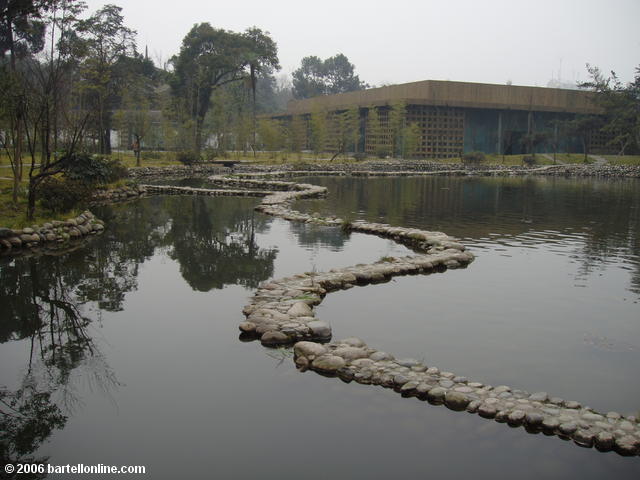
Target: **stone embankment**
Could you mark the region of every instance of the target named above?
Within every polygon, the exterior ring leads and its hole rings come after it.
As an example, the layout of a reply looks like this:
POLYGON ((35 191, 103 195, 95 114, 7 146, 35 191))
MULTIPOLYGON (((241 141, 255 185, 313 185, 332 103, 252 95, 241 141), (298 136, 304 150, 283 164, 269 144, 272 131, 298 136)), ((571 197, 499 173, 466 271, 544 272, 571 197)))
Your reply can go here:
POLYGON ((565 165, 525 166, 490 165, 448 164, 423 160, 402 161, 398 160, 384 160, 353 163, 334 164, 325 162, 311 163, 302 163, 283 165, 247 165, 237 166, 233 171, 237 173, 278 172, 288 172, 295 171, 307 175, 340 174, 359 176, 392 176, 425 175, 486 175, 490 176, 505 175, 536 175, 580 177, 627 178, 640 178, 640 166, 579 164, 565 165))
POLYGON ((176 165, 161 167, 138 167, 129 169, 129 178, 136 179, 154 178, 158 177, 163 178, 176 176, 185 177, 193 177, 228 173, 232 169, 216 165, 201 164, 192 166, 176 165))
POLYGON ((270 173, 290 176, 294 173, 301 175, 403 176, 420 175, 481 175, 488 176, 511 175, 538 175, 571 177, 640 178, 640 166, 577 164, 534 166, 519 165, 511 166, 496 164, 491 165, 447 164, 425 160, 375 160, 353 163, 303 162, 279 165, 262 165, 256 164, 238 165, 232 169, 215 165, 206 164, 190 166, 177 165, 164 167, 141 167, 128 170, 130 178, 141 180, 151 178, 188 177, 234 173, 263 174, 270 173))
POLYGON ((54 250, 65 249, 73 242, 87 236, 102 233, 104 226, 102 221, 98 219, 88 210, 78 216, 62 221, 55 221, 20 229, 0 228, 0 254, 19 254, 31 250, 48 252, 54 250))
POLYGON ((99 205, 103 204, 114 203, 131 200, 145 195, 146 191, 145 187, 140 185, 127 185, 109 189, 99 189, 93 193, 90 205, 99 205))

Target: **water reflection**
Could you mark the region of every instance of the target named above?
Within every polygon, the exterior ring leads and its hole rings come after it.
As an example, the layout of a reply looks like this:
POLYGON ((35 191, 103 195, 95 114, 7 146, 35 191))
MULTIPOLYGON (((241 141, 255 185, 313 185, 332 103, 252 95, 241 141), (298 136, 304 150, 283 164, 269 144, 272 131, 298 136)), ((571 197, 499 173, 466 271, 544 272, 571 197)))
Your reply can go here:
MULTIPOLYGON (((0 382, 0 460, 5 464, 44 462, 46 458, 31 456, 55 430, 65 427, 67 416, 83 403, 76 385, 80 382, 109 396, 119 383, 95 340, 95 324, 105 312, 123 311, 126 294, 137 289, 140 266, 160 248, 178 262, 183 279, 195 290, 204 292, 238 284, 251 288, 272 275, 277 250, 257 247, 256 235, 265 231, 270 220, 265 217, 256 217, 252 210, 252 201, 240 199, 176 198, 149 198, 132 204, 101 208, 97 214, 107 222, 108 229, 80 252, 55 256, 13 258, 0 260, 0 344, 17 345, 27 350, 25 365, 14 364, 11 373, 22 372, 17 379, 4 372, 0 382)), ((36 476, 19 478, 44 478, 36 476)))
POLYGON ((290 230, 295 236, 299 244, 309 249, 313 249, 319 247, 326 248, 332 251, 339 251, 343 249, 345 244, 349 241, 350 236, 350 232, 345 232, 338 228, 318 226, 301 223, 291 223, 290 230))
POLYGON ((55 429, 63 428, 67 419, 60 405, 68 412, 73 410, 78 401, 71 372, 82 366, 87 369, 93 382, 107 391, 118 382, 94 342, 88 331, 91 320, 83 312, 73 293, 75 272, 71 272, 64 268, 62 257, 50 257, 41 260, 32 257, 16 260, 2 266, 2 281, 0 285, 0 303, 3 307, 0 316, 0 343, 25 340, 24 344, 29 346, 27 365, 23 368, 24 376, 14 390, 3 386, 0 390, 0 459, 5 463, 30 463, 47 460, 31 456, 52 433, 55 429))
POLYGON ((257 216, 246 202, 233 202, 240 208, 219 208, 214 211, 209 199, 201 197, 193 197, 170 207, 172 219, 165 241, 172 246, 169 255, 180 263, 182 276, 194 290, 203 291, 222 288, 226 285, 241 285, 255 289, 260 281, 270 278, 273 272, 273 263, 277 253, 276 249, 262 249, 257 246, 255 233, 264 231, 267 221, 264 216, 257 216))
POLYGON ((459 238, 471 248, 496 250, 502 247, 537 247, 544 244, 551 251, 570 256, 580 265, 580 275, 589 276, 607 264, 623 264, 630 274, 629 291, 640 295, 640 191, 638 180, 571 179, 551 177, 520 178, 500 178, 412 177, 408 178, 308 177, 304 181, 327 186, 330 193, 326 200, 306 200, 298 203, 298 208, 307 212, 316 211, 349 219, 363 218, 368 220, 442 231, 459 238))

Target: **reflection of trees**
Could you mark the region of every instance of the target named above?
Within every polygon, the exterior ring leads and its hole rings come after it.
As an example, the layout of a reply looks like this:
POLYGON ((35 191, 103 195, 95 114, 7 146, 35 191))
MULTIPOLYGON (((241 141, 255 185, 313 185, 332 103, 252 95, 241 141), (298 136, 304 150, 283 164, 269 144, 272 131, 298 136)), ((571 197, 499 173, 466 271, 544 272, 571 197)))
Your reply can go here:
POLYGON ((208 198, 192 197, 174 205, 180 210, 173 210, 171 228, 167 235, 166 243, 172 245, 171 257, 179 261, 182 275, 192 288, 201 291, 208 291, 214 288, 222 288, 226 285, 240 284, 247 287, 256 288, 259 282, 270 277, 273 272, 273 264, 277 251, 273 249, 265 250, 257 246, 255 236, 258 231, 264 230, 267 220, 260 216, 256 218, 253 211, 247 207, 246 201, 232 198, 217 199, 214 205, 208 198))
POLYGON ((2 343, 12 340, 29 340, 29 360, 22 386, 14 391, 0 389, 0 453, 5 463, 30 463, 37 460, 30 456, 53 431, 64 426, 66 418, 53 400, 53 395, 59 395, 68 406, 76 401, 70 379, 72 371, 82 364, 92 365, 92 375, 102 386, 109 387, 115 383, 115 379, 87 331, 90 322, 72 296, 73 286, 64 272, 62 258, 54 257, 20 259, 2 266, 2 281, 0 285, 0 303, 4 306, 0 313, 0 324, 3 328, 0 339, 2 343))
MULTIPOLYGON (((26 385, 13 393, 0 389, 0 462, 4 465, 22 463, 41 463, 46 462, 47 458, 35 458, 31 455, 37 450, 42 442, 48 438, 55 429, 63 428, 66 422, 66 418, 51 400, 51 392, 39 391, 32 385, 26 385)), ((46 474, 29 474, 18 477, 21 478, 45 478, 46 474)), ((17 474, 8 478, 18 478, 17 474)))
POLYGON ((125 293, 133 291, 137 288, 137 278, 140 264, 151 257, 157 247, 163 244, 170 218, 163 206, 162 198, 153 198, 113 208, 103 208, 98 215, 104 219, 108 226, 99 243, 90 253, 88 257, 80 255, 69 258, 69 272, 78 276, 75 283, 78 297, 85 301, 96 301, 101 309, 112 311, 122 310, 125 293))
POLYGON ((465 178, 447 177, 371 178, 348 177, 344 178, 318 177, 304 180, 329 187, 329 194, 326 200, 312 200, 299 202, 297 207, 308 212, 316 211, 349 219, 358 217, 373 221, 438 230, 462 239, 485 239, 490 236, 496 241, 515 239, 526 243, 565 242, 567 234, 583 238, 575 247, 575 258, 581 265, 580 274, 586 276, 613 260, 627 262, 632 269, 630 290, 640 294, 640 192, 637 180, 611 179, 539 177, 485 177, 465 178))
POLYGON ((242 199, 216 199, 193 197, 154 197, 129 204, 103 208, 97 213, 108 225, 105 233, 80 252, 61 255, 0 260, 0 343, 22 340, 29 349, 29 357, 21 387, 11 390, 0 386, 0 458, 6 463, 27 463, 37 460, 30 457, 55 429, 63 428, 66 421, 59 404, 71 410, 79 400, 74 391, 74 384, 81 370, 90 384, 108 393, 118 382, 96 345, 89 331, 92 319, 87 313, 94 304, 104 311, 122 310, 126 293, 136 289, 139 266, 152 256, 157 248, 169 248, 171 254, 180 264, 184 278, 193 288, 204 291, 237 283, 253 288, 272 275, 276 251, 257 248, 255 234, 265 229, 268 220, 260 215, 255 219, 249 203, 242 199))
POLYGON ((327 247, 335 251, 341 250, 348 239, 348 235, 339 229, 330 227, 325 227, 301 223, 292 223, 290 226, 291 230, 296 236, 300 244, 305 247, 311 247, 318 246, 327 247))

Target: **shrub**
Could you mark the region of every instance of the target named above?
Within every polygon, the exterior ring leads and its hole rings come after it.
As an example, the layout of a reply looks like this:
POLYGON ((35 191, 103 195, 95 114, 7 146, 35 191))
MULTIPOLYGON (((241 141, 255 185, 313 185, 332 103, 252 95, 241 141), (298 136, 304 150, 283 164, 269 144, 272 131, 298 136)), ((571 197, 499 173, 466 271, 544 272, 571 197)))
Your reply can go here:
POLYGON ((106 161, 108 169, 107 179, 107 183, 112 183, 124 178, 128 178, 128 169, 121 162, 116 159, 111 159, 106 161))
POLYGON ((102 157, 85 153, 73 154, 67 160, 64 169, 64 178, 70 181, 87 184, 89 185, 93 184, 108 183, 111 171, 107 161, 102 157))
POLYGON ((523 163, 529 166, 535 165, 537 161, 535 156, 533 155, 528 155, 523 157, 523 163))
POLYGON ((366 154, 362 152, 358 152, 353 155, 354 160, 358 161, 362 161, 366 159, 366 154))
POLYGON ((191 151, 181 151, 176 154, 176 159, 184 165, 193 165, 201 162, 201 157, 197 152, 191 151))
POLYGON ((479 151, 473 151, 467 153, 462 156, 462 160, 464 164, 478 164, 483 163, 486 159, 484 153, 479 151))
POLYGON ((90 197, 91 187, 85 183, 75 180, 53 177, 49 177, 43 181, 39 188, 41 202, 43 206, 53 212, 60 213, 68 211, 74 208, 84 200, 90 197))
POLYGON ((110 183, 126 177, 128 174, 126 167, 117 160, 84 153, 74 154, 68 161, 64 169, 63 175, 67 180, 88 185, 93 185, 110 183))

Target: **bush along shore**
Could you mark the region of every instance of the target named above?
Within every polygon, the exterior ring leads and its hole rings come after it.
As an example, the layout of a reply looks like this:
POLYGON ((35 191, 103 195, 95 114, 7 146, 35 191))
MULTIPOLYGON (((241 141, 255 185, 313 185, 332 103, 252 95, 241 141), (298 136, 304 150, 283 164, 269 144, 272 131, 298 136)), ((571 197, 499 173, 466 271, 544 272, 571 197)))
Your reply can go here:
MULTIPOLYGON (((270 177, 300 175, 300 170, 291 168, 284 172, 261 167, 258 172, 237 174, 233 177, 211 176, 208 180, 216 189, 153 185, 140 185, 102 193, 97 200, 103 202, 116 202, 146 195, 161 195, 254 196, 264 198, 255 210, 291 221, 335 227, 393 239, 411 248, 416 254, 397 258, 390 257, 371 264, 363 264, 322 272, 303 273, 262 283, 243 312, 246 318, 239 326, 242 339, 258 339, 267 347, 293 345, 295 363, 300 370, 311 370, 323 375, 337 377, 346 382, 377 385, 393 389, 405 397, 413 397, 457 411, 464 411, 513 426, 523 426, 527 432, 553 435, 572 440, 579 445, 605 451, 613 450, 622 455, 640 455, 640 426, 635 416, 624 416, 616 412, 600 413, 577 402, 554 397, 545 392, 530 393, 503 385, 496 388, 412 359, 396 359, 393 355, 370 347, 361 339, 351 338, 332 342, 331 324, 315 316, 314 309, 329 292, 388 281, 397 275, 426 274, 466 267, 475 258, 459 242, 443 233, 360 221, 348 222, 338 217, 322 217, 299 212, 292 208, 292 202, 298 199, 325 196, 326 187, 275 180, 270 177)), ((55 238, 77 237, 102 231, 102 223, 88 211, 76 218, 19 231, 0 229, 3 248, 15 249, 10 237, 17 246, 32 247, 55 238)), ((395 172, 395 167, 376 171, 369 166, 368 174, 395 172)), ((163 176, 176 171, 172 166, 161 170, 163 176)), ((345 171, 319 170, 331 174, 345 175, 345 171)), ((464 170, 461 174, 474 174, 478 171, 464 170)))

